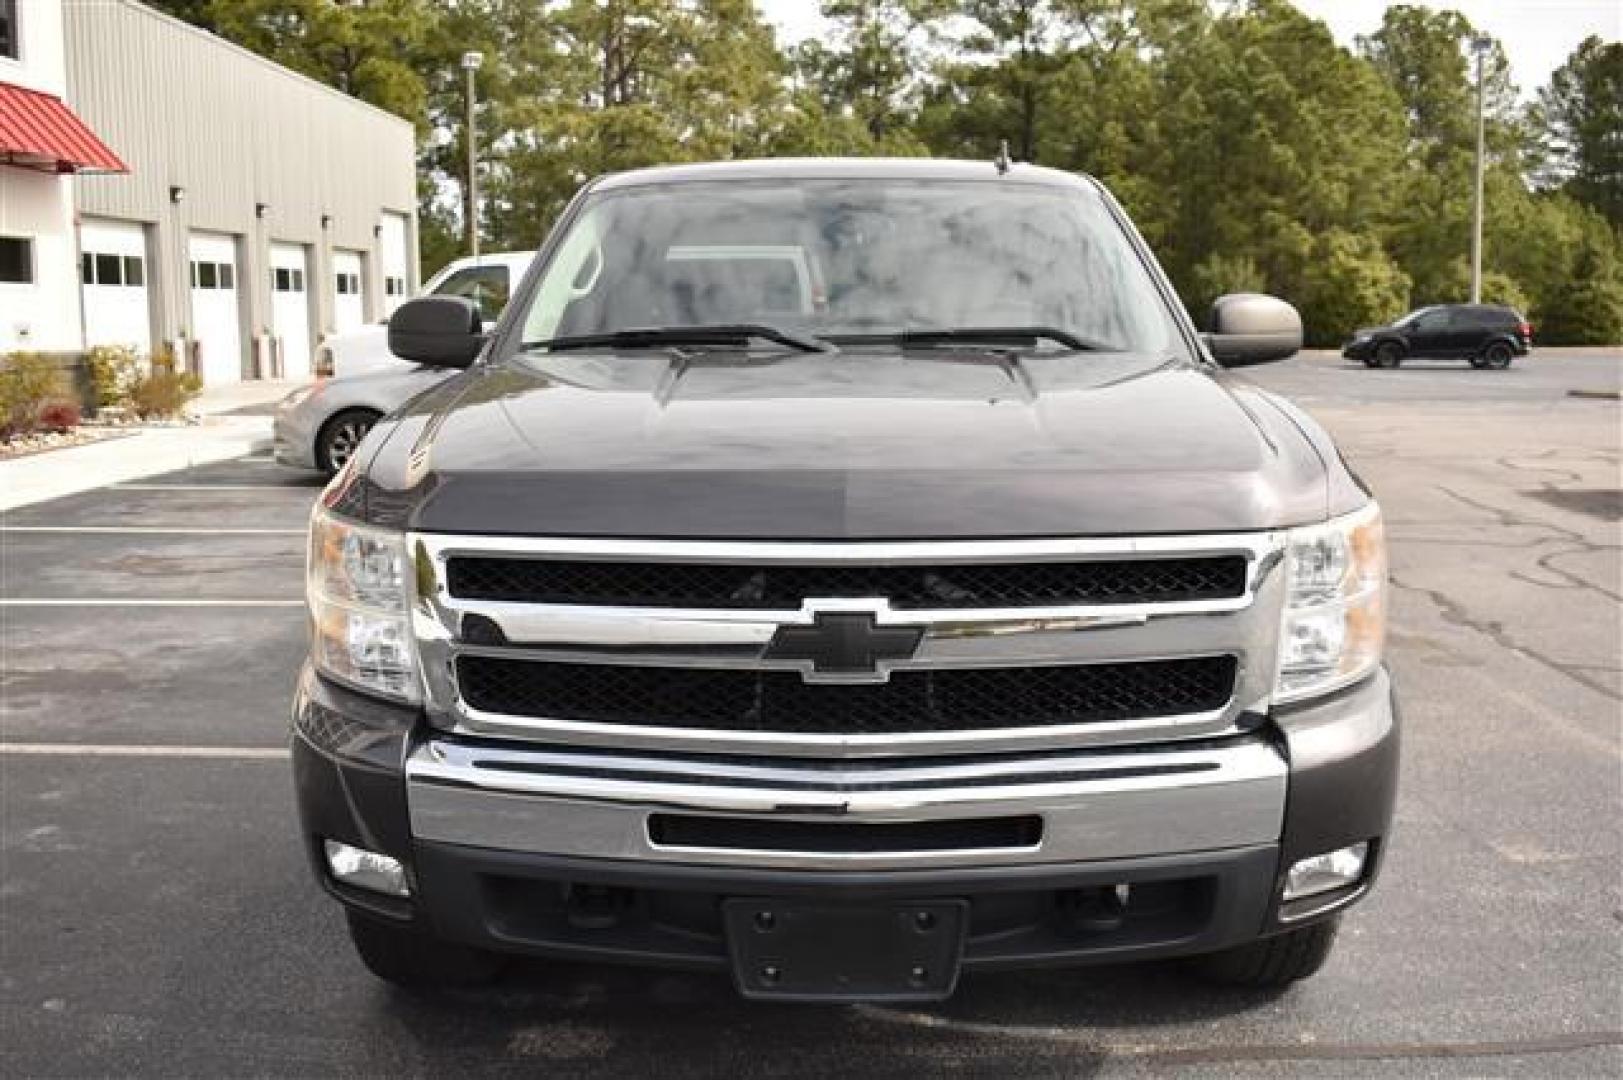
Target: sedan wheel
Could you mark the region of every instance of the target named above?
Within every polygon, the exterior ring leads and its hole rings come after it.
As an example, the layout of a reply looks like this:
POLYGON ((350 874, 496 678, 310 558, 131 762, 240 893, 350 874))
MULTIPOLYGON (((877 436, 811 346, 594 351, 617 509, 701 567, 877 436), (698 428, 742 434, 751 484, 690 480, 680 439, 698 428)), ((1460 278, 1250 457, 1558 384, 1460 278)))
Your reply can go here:
POLYGON ((1483 354, 1483 366, 1498 370, 1508 368, 1512 359, 1512 352, 1509 346, 1502 342, 1493 342, 1483 354))
POLYGON ((343 411, 330 419, 322 428, 317 440, 316 455, 318 466, 330 476, 344 467, 381 414, 372 410, 356 409, 343 411))

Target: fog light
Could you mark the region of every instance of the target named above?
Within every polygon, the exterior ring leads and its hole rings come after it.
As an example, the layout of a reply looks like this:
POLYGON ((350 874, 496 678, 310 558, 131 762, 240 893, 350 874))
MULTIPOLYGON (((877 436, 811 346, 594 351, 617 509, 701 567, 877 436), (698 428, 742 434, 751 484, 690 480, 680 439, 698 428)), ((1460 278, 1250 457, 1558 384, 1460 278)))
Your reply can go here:
POLYGON ((330 871, 336 880, 347 885, 389 895, 403 897, 411 895, 403 865, 392 857, 328 839, 324 841, 325 856, 330 871))
POLYGON ((1338 850, 1300 860, 1290 867, 1283 893, 1283 900, 1287 902, 1334 891, 1354 885, 1361 879, 1368 851, 1368 842, 1361 842, 1338 850))

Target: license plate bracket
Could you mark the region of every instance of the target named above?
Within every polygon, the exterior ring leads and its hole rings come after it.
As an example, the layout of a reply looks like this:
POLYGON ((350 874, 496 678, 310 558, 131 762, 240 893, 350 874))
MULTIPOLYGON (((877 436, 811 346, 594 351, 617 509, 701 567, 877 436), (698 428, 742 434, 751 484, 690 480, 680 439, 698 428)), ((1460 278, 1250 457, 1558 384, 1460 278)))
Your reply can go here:
POLYGON ((723 916, 735 980, 740 993, 749 998, 812 1001, 923 1001, 943 999, 951 994, 957 982, 969 907, 965 900, 886 901, 859 905, 803 903, 771 898, 734 898, 723 902, 723 916))

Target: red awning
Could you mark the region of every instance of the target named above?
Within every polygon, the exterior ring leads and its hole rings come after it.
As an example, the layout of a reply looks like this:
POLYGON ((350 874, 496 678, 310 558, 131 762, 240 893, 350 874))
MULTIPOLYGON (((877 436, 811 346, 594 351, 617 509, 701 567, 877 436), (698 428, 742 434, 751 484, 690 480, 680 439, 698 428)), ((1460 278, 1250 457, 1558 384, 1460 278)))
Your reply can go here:
POLYGON ((29 168, 55 173, 100 172, 129 172, 124 164, 58 97, 0 82, 0 164, 29 168))

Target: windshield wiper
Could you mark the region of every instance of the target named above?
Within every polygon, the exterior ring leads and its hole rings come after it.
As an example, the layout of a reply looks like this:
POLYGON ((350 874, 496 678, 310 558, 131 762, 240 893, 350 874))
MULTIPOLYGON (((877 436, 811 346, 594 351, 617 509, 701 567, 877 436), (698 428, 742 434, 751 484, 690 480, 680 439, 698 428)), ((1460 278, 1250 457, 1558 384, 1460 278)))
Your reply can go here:
POLYGON ((763 340, 802 352, 815 353, 838 351, 835 345, 820 338, 800 334, 767 324, 742 323, 736 324, 642 327, 600 333, 565 336, 525 343, 523 348, 562 351, 602 348, 658 348, 670 346, 748 345, 751 340, 763 340))
POLYGON ((947 344, 974 344, 1003 345, 1016 348, 1034 348, 1042 341, 1052 342, 1074 351, 1098 351, 1107 348, 1099 343, 1086 340, 1062 329, 1042 326, 1019 326, 1015 327, 972 327, 914 330, 903 331, 897 336, 903 347, 928 347, 947 344))
POLYGON ((1114 351, 1107 344, 1082 338, 1066 330, 1043 326, 1010 326, 1006 327, 970 327, 911 329, 887 333, 840 335, 838 340, 853 344, 869 344, 898 343, 904 348, 928 348, 946 345, 984 345, 995 348, 1035 349, 1042 340, 1052 342, 1072 351, 1114 351))

